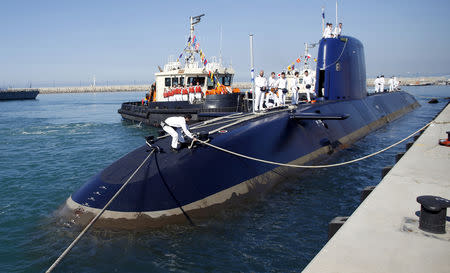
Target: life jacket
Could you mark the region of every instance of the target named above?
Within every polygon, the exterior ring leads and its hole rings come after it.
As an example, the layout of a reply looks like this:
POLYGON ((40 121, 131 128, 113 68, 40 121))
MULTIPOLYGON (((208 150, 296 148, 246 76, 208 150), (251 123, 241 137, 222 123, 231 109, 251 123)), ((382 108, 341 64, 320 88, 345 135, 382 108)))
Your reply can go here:
POLYGON ((189 94, 188 93, 188 89, 187 88, 183 88, 182 90, 182 94, 185 95, 189 94))
POLYGON ((189 88, 189 93, 194 93, 195 91, 194 87, 192 86, 190 87, 189 88))
POLYGON ((168 91, 166 90, 164 90, 163 95, 164 98, 167 98, 168 96, 168 91))
POLYGON ((195 93, 201 93, 202 91, 202 90, 201 86, 195 86, 195 93))
POLYGON ((172 89, 171 88, 168 92, 168 97, 172 97, 174 94, 174 90, 172 89))
POLYGON ((235 88, 231 91, 234 93, 240 93, 240 89, 239 88, 235 88))

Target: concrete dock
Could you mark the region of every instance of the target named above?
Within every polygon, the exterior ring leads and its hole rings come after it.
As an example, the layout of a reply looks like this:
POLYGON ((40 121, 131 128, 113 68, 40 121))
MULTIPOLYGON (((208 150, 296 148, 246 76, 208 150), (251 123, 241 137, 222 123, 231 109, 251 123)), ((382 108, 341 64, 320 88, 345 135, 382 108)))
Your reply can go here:
POLYGON ((418 228, 421 205, 415 200, 420 195, 432 195, 450 199, 450 148, 438 144, 439 139, 447 138, 446 131, 450 131, 450 105, 447 106, 385 177, 309 264, 303 272, 402 272, 450 272, 450 221, 448 215, 445 222, 446 228, 446 234, 437 234, 426 232, 418 228))

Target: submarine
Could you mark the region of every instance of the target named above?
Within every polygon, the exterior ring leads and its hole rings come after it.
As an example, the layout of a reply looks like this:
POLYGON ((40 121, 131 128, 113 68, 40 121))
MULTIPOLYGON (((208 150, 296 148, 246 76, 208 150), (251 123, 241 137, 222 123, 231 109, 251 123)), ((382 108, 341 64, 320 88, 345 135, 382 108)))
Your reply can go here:
POLYGON ((341 36, 337 38, 323 38, 319 44, 316 72, 316 103, 304 103, 294 106, 275 108, 262 113, 244 112, 228 113, 190 126, 191 132, 197 135, 200 141, 190 143, 175 153, 170 151, 170 137, 148 138, 142 146, 127 154, 91 178, 68 198, 60 210, 60 214, 78 224, 84 225, 101 212, 105 205, 109 205, 97 222, 97 226, 131 229, 142 227, 156 227, 174 223, 186 223, 213 216, 224 208, 267 192, 277 184, 293 177, 300 177, 302 169, 272 164, 251 159, 255 158, 284 164, 313 165, 328 158, 334 153, 374 131, 420 106, 413 96, 403 91, 368 94, 366 87, 366 70, 363 44, 352 36, 341 36))

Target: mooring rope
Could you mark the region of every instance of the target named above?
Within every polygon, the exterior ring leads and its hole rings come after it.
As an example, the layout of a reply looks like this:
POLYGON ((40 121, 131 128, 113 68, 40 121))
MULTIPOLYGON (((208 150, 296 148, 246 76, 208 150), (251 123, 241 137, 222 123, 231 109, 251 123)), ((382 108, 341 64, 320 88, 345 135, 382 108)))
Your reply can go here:
POLYGON ((235 152, 231 151, 215 145, 211 144, 206 141, 202 141, 198 139, 194 139, 193 142, 196 141, 213 148, 233 155, 251 160, 273 165, 284 166, 282 167, 302 168, 306 168, 313 169, 334 167, 341 166, 357 162, 374 156, 392 148, 400 144, 415 135, 429 126, 434 121, 432 121, 427 124, 418 130, 408 136, 397 142, 389 146, 378 151, 362 157, 348 161, 339 163, 324 165, 300 165, 281 163, 262 159, 253 157, 235 152))
POLYGON ((55 261, 47 270, 46 273, 53 271, 53 270, 61 261, 75 245, 90 228, 100 217, 115 199, 127 185, 136 174, 147 161, 154 152, 154 148, 139 166, 128 179, 108 202, 103 208, 88 224, 76 238, 72 242, 65 250, 55 261))

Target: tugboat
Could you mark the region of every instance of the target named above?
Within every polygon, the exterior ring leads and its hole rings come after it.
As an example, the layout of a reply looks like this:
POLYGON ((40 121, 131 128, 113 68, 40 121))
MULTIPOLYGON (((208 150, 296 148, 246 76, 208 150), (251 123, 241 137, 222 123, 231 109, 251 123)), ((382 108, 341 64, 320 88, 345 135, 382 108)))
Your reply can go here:
POLYGON ((250 103, 248 94, 242 93, 237 88, 231 89, 234 73, 233 67, 223 67, 221 56, 218 62, 215 57, 208 59, 200 47, 199 41, 194 33, 194 26, 199 23, 204 14, 198 16, 190 17, 190 31, 186 46, 176 61, 170 59, 163 69, 159 68, 159 72, 155 73, 155 82, 146 98, 138 102, 124 102, 118 111, 124 119, 158 127, 160 122, 171 116, 179 114, 191 114, 193 122, 212 118, 223 113, 244 111, 248 111, 250 103), (196 54, 201 58, 200 64, 196 59, 196 54), (184 64, 179 60, 184 56, 184 64))
POLYGON ((274 109, 261 113, 236 113, 193 124, 190 131, 198 134, 200 140, 176 152, 169 152, 171 137, 147 138, 144 145, 131 152, 91 178, 68 198, 60 213, 79 224, 85 224, 103 209, 107 209, 96 222, 97 226, 130 228, 156 226, 172 223, 195 222, 202 218, 214 215, 222 208, 268 191, 276 184, 293 176, 298 177, 302 168, 295 168, 285 164, 304 165, 313 165, 377 129, 420 106, 413 96, 402 91, 368 95, 366 88, 366 72, 363 45, 358 39, 348 36, 324 39, 320 41, 317 60, 315 93, 317 97, 317 103, 305 103, 295 106, 274 109), (110 206, 104 206, 111 201, 110 206))

